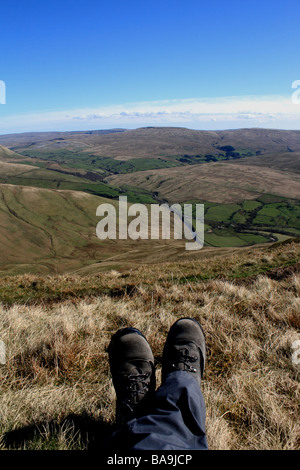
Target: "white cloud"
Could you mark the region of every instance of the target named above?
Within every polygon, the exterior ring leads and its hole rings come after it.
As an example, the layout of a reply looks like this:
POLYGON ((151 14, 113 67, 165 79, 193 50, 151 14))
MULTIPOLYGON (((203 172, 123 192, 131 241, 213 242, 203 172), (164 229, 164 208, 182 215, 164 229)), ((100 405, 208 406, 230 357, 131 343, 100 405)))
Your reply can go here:
POLYGON ((117 127, 133 128, 142 126, 161 125, 173 125, 190 127, 196 129, 220 129, 240 127, 267 127, 293 129, 299 129, 300 105, 292 102, 291 96, 249 96, 191 99, 168 100, 122 104, 98 107, 91 109, 77 109, 61 111, 50 111, 12 116, 0 118, 0 125, 1 133, 49 130, 81 130, 117 127))

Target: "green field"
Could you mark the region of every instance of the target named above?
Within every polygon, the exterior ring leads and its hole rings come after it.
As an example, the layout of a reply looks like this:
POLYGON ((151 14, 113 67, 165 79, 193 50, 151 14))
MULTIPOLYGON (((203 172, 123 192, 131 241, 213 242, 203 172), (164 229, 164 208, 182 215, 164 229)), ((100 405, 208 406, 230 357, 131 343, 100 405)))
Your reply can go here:
POLYGON ((256 209, 261 206, 262 203, 260 201, 252 200, 245 200, 242 205, 242 209, 245 211, 250 212, 256 209))
POLYGON ((244 246, 257 244, 264 243, 270 241, 268 237, 261 235, 248 233, 239 233, 232 230, 226 230, 222 229, 224 230, 215 231, 212 233, 205 233, 205 241, 206 245, 218 247, 227 247, 244 246))
POLYGON ((45 161, 47 163, 39 162, 40 165, 46 166, 51 162, 57 163, 63 168, 83 169, 91 171, 101 171, 104 175, 115 174, 121 174, 154 169, 169 168, 182 165, 175 159, 171 160, 167 160, 163 158, 152 159, 150 158, 140 158, 126 159, 125 161, 117 160, 107 156, 97 156, 92 154, 67 150, 46 151, 28 150, 20 152, 23 156, 45 161))
POLYGON ((278 239, 283 239, 294 236, 299 235, 300 231, 300 201, 291 199, 276 197, 269 195, 260 197, 256 200, 246 200, 239 204, 220 204, 204 201, 186 201, 193 204, 193 217, 195 220, 196 214, 196 203, 204 204, 205 216, 205 244, 209 246, 222 247, 226 247, 243 246, 264 243, 278 239))
POLYGON ((119 195, 123 194, 127 195, 129 202, 134 202, 148 204, 156 202, 151 193, 140 188, 136 188, 125 185, 120 188, 115 187, 100 181, 92 181, 87 178, 75 176, 69 173, 64 174, 53 170, 43 168, 41 169, 34 169, 18 175, 0 175, 0 183, 21 186, 25 186, 48 189, 80 191, 99 196, 114 199, 118 199, 119 195))
POLYGON ((257 216, 253 220, 253 224, 261 224, 285 228, 293 228, 300 229, 300 205, 282 201, 283 202, 271 203, 266 205, 258 211, 257 216))
POLYGON ((226 204, 222 205, 216 204, 216 205, 209 207, 205 213, 207 221, 208 220, 213 220, 219 222, 226 222, 230 221, 234 214, 239 211, 240 207, 239 205, 235 204, 226 204))

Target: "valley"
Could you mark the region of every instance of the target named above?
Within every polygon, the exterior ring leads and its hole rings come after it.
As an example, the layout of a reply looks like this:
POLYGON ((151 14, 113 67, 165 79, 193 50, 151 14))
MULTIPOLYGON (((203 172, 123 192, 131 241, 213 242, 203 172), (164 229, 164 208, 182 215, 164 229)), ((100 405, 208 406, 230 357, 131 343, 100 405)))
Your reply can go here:
POLYGON ((188 258, 192 256, 196 259, 211 255, 219 250, 232 251, 245 247, 282 241, 300 235, 300 132, 257 129, 243 129, 232 131, 197 131, 181 128, 143 128, 134 130, 117 129, 105 131, 17 134, 0 136, 1 239, 0 274, 31 271, 43 273, 82 272, 96 272, 108 269, 122 269, 137 265, 142 261, 147 263, 188 258), (126 195, 129 203, 155 204, 160 203, 205 204, 205 247, 199 254, 185 253, 183 240, 117 240, 98 240, 94 232, 97 222, 96 209, 103 201, 117 203, 119 195, 126 195))

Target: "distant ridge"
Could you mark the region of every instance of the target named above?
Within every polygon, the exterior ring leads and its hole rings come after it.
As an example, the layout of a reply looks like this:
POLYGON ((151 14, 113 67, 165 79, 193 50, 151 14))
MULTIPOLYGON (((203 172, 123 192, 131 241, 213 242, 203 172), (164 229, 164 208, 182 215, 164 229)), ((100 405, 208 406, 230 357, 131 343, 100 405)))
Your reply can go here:
POLYGON ((17 151, 29 149, 41 151, 55 149, 81 150, 99 156, 108 156, 114 158, 138 158, 142 157, 153 158, 169 157, 176 155, 203 155, 210 154, 215 155, 220 152, 220 148, 230 145, 235 149, 247 149, 253 154, 257 153, 264 154, 287 152, 300 152, 300 130, 262 129, 258 128, 212 131, 205 131, 171 127, 144 127, 132 130, 120 129, 82 131, 29 133, 4 135, 0 136, 0 144, 17 151))

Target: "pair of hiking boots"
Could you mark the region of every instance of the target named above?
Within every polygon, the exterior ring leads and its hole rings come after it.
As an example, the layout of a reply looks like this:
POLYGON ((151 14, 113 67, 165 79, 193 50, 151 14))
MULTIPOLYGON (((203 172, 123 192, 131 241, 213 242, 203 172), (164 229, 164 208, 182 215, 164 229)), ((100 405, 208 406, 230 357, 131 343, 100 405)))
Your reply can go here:
MULTIPOLYGON (((156 385, 154 359, 152 351, 146 338, 137 328, 128 327, 118 331, 112 338, 108 348, 110 366, 113 383, 116 393, 117 400, 116 405, 116 420, 118 424, 122 424, 133 418, 146 413, 147 408, 151 403, 151 399, 154 394, 156 385)), ((181 318, 175 322, 169 331, 163 352, 162 361, 162 385, 168 373, 178 370, 186 371, 194 376, 200 386, 205 364, 206 350, 204 333, 199 323, 194 318, 181 318)))

